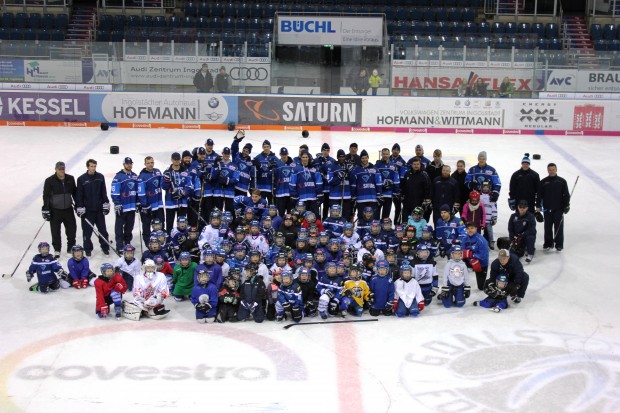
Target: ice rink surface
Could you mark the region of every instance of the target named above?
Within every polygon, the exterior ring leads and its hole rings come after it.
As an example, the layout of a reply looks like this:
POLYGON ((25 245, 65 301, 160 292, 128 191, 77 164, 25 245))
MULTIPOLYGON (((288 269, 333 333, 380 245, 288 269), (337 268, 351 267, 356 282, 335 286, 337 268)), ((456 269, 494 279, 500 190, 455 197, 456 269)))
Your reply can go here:
MULTIPOLYGON (((525 268, 531 279, 524 301, 498 314, 470 305, 485 296, 474 288, 464 309, 445 309, 434 302, 415 319, 380 318, 378 322, 298 326, 286 330, 277 322, 197 325, 191 303, 166 300, 172 312, 165 320, 99 320, 94 313, 95 289, 69 289, 46 295, 30 292, 24 274, 40 240, 52 243, 47 223, 12 278, 0 280, 0 413, 131 412, 339 412, 350 413, 408 412, 620 412, 620 357, 618 255, 620 194, 616 164, 620 148, 619 138, 480 135, 437 135, 313 132, 308 140, 293 132, 248 131, 245 142, 253 142, 256 156, 264 139, 269 139, 276 154, 283 145, 295 156, 299 145, 306 142, 314 155, 324 141, 330 143, 333 153, 355 141, 375 161, 379 150, 399 141, 405 160, 412 156, 415 144, 423 144, 428 158, 436 147, 443 150, 444 162, 455 168, 456 159, 464 159, 469 169, 481 149, 488 152, 488 163, 497 169, 503 185, 494 237, 507 235, 509 178, 519 167, 524 152, 542 154, 542 160, 532 160, 532 168, 545 178, 547 162, 554 162, 571 189, 576 177, 580 177, 565 223, 565 248, 563 252, 542 252, 543 229, 539 224, 535 259, 525 268)), ((10 274, 41 224, 42 188, 44 180, 54 172, 55 161, 66 161, 68 173, 77 177, 85 172, 85 160, 95 158, 108 186, 126 156, 131 156, 138 174, 145 156, 153 155, 160 170, 168 167, 170 153, 202 145, 208 136, 214 139, 216 152, 231 144, 233 133, 177 130, 84 129, 0 127, 3 158, 3 195, 0 199, 0 255, 3 273, 10 274), (120 155, 110 155, 109 145, 120 145, 120 155)), ((96 247, 89 262, 96 274, 105 258, 96 247)), ((113 234, 114 213, 107 216, 108 231, 113 234)), ((139 245, 137 219, 133 245, 139 245)), ((60 260, 64 268, 69 257, 64 251, 60 260)), ((446 260, 439 260, 440 275, 446 260)))

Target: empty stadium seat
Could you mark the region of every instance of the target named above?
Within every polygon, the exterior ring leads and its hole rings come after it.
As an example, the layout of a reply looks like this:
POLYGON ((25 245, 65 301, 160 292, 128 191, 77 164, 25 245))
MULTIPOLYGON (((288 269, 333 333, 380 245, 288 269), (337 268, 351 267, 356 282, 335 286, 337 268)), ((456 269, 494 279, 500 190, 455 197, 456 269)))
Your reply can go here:
POLYGON ((61 13, 56 16, 55 26, 54 27, 61 30, 65 30, 67 27, 69 22, 69 18, 67 14, 61 13))
POLYGON ((200 16, 206 17, 210 16, 211 11, 210 10, 210 6, 208 2, 204 1, 200 3, 199 2, 197 9, 197 15, 200 16))
POLYGON ((548 38, 552 38, 559 37, 559 28, 557 24, 553 23, 548 23, 546 24, 545 25, 545 36, 548 38))
POLYGON ((55 26, 55 18, 54 14, 49 13, 45 13, 43 16, 41 28, 50 30, 54 28, 55 26))
POLYGON ((494 22, 491 26, 492 32, 496 34, 501 34, 505 33, 505 27, 504 23, 500 22, 494 22))
POLYGON ((601 24, 592 24, 590 28, 590 35, 593 41, 594 40, 598 40, 602 38, 603 36, 603 29, 601 24))
POLYGON ((196 3, 192 1, 189 1, 184 4, 183 9, 185 16, 195 16, 197 12, 198 8, 196 3))
POLYGON ((512 22, 506 22, 504 26, 505 28, 505 33, 508 34, 516 34, 517 32, 517 24, 516 24, 512 22))
POLYGON ((517 32, 521 34, 528 34, 531 32, 531 28, 530 23, 526 22, 522 22, 517 25, 517 32))
POLYGON ((7 30, 13 27, 14 19, 14 14, 9 12, 5 12, 2 16, 2 28, 7 29, 7 30))
POLYGON ((119 30, 124 31, 126 24, 126 19, 125 15, 114 15, 113 18, 113 29, 115 30, 119 30))
POLYGON ((603 38, 607 40, 617 39, 617 30, 615 25, 613 24, 605 24, 603 28, 603 38))
POLYGON ((531 27, 531 32, 534 33, 540 37, 544 36, 545 34, 545 27, 543 23, 533 23, 531 27))
POLYGON ((490 33, 491 29, 489 23, 485 21, 483 21, 478 24, 478 33, 483 34, 490 33))

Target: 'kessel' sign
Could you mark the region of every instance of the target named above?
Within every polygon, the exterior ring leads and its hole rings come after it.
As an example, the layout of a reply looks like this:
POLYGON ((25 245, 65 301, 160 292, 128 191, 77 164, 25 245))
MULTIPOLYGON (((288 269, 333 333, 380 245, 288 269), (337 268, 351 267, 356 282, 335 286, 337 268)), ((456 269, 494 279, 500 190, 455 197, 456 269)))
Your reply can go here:
POLYGON ((383 40, 383 17, 346 17, 279 15, 277 27, 277 43, 281 45, 324 45, 355 46, 382 46, 383 40))

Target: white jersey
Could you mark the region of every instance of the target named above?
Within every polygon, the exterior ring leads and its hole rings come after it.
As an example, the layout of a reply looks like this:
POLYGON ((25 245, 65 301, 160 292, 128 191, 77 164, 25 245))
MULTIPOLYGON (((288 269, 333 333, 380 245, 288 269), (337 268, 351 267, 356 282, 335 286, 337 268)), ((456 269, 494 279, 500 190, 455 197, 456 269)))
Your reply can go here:
MULTIPOLYGON (((267 287, 271 282, 271 278, 272 278, 268 268, 264 263, 260 263, 258 266, 258 270, 257 275, 258 275, 262 276, 265 284, 267 287)), ((241 275, 242 277, 242 282, 244 282, 247 278, 247 273, 244 268, 241 275)))
POLYGON ((413 267, 413 278, 420 284, 430 284, 433 282, 433 278, 438 275, 437 269, 433 262, 429 263, 415 263, 413 267))
POLYGON ((488 226, 490 223, 493 218, 497 219, 497 202, 490 202, 490 194, 480 193, 480 202, 485 206, 486 220, 488 226))
POLYGON ((133 297, 136 305, 143 309, 148 310, 160 304, 162 304, 163 300, 169 296, 168 282, 164 274, 160 272, 155 272, 151 280, 145 274, 141 274, 134 278, 133 297))
POLYGON ((379 249, 375 249, 375 253, 370 253, 370 251, 365 248, 363 248, 358 251, 357 256, 357 262, 362 262, 364 254, 368 253, 369 254, 374 256, 376 260, 377 261, 384 260, 385 258, 384 253, 379 249))
POLYGON ((198 244, 199 248, 202 250, 204 244, 208 243, 211 248, 215 248, 219 246, 220 241, 219 236, 219 229, 214 228, 210 225, 207 225, 202 231, 199 237, 198 244))
POLYGON ((394 284, 395 286, 395 300, 400 299, 402 300, 407 308, 410 308, 415 299, 417 303, 424 302, 424 297, 422 293, 421 289, 418 283, 415 279, 412 278, 408 281, 401 279, 396 280, 394 284))
POLYGON ((347 248, 350 247, 357 249, 361 248, 361 244, 359 235, 355 232, 352 233, 354 234, 350 237, 346 237, 344 234, 340 236, 344 243, 347 248))
POLYGON ((442 286, 448 286, 448 282, 453 286, 468 285, 468 270, 465 264, 462 260, 456 261, 451 259, 447 261, 447 262, 444 268, 444 277, 442 286))
POLYGON ((141 269, 141 264, 139 260, 135 259, 130 263, 128 264, 124 258, 120 257, 115 264, 115 267, 119 267, 121 271, 125 272, 131 275, 134 279, 140 275, 141 269))
POLYGON ((281 269, 283 273, 289 271, 287 272, 292 272, 292 268, 287 264, 286 263, 284 267, 279 267, 274 263, 269 269, 272 274, 273 272, 273 271, 279 268, 281 268, 281 269))
POLYGON ((257 250, 261 253, 263 257, 267 256, 269 252, 269 244, 266 238, 261 234, 255 236, 251 235, 247 235, 245 239, 250 245, 252 250, 257 250))
POLYGON ((230 268, 229 264, 225 262, 221 263, 223 264, 217 264, 221 266, 222 270, 222 274, 223 278, 229 277, 228 276, 228 275, 230 268))

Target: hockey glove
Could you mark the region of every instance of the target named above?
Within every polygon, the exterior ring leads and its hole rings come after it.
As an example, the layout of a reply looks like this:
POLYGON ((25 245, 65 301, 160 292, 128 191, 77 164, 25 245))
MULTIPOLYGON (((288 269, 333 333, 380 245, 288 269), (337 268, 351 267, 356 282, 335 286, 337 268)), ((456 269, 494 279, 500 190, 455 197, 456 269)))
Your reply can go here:
POLYGON ((184 192, 182 188, 175 188, 172 193, 172 197, 174 200, 178 200, 184 197, 184 192))
POLYGON ((114 291, 121 293, 123 289, 123 285, 120 283, 116 283, 116 285, 114 287, 114 291))
POLYGON ((330 312, 331 312, 334 314, 338 311, 340 302, 340 300, 336 299, 334 299, 330 301, 329 308, 330 312))
POLYGON ((473 257, 473 251, 470 249, 464 249, 462 252, 462 258, 464 259, 468 259, 473 257))
POLYGON ((423 210, 427 210, 431 208, 432 208, 432 203, 430 199, 426 199, 422 202, 422 206, 423 210))
POLYGON ((269 162, 269 166, 268 164, 269 170, 273 170, 276 169, 277 165, 277 162, 275 158, 272 158, 269 162))
POLYGON ((336 175, 340 181, 344 181, 346 178, 347 173, 346 172, 345 170, 339 170, 336 175))
POLYGON ((205 303, 203 304, 199 303, 195 305, 195 309, 198 311, 203 313, 207 313, 212 307, 209 303, 205 303))
POLYGON ((469 286, 464 286, 464 294, 465 298, 469 298, 471 293, 471 287, 469 286))
POLYGON ((474 258, 469 261, 471 267, 474 271, 475 272, 479 272, 483 269, 479 260, 475 258, 474 258))
POLYGON ((538 223, 542 223, 544 222, 544 218, 543 214, 539 211, 536 211, 535 216, 535 218, 538 223))
POLYGON ((241 142, 245 137, 245 132, 243 130, 239 130, 236 134, 234 138, 235 141, 241 142))
POLYGON ((115 208, 115 214, 119 216, 122 214, 123 210, 123 209, 122 205, 115 205, 114 210, 115 208))
POLYGON ((109 313, 109 308, 106 304, 106 306, 102 306, 98 312, 97 313, 98 317, 102 319, 107 317, 109 313))
POLYGON ((448 286, 443 286, 441 290, 441 293, 437 296, 439 297, 437 298, 442 300, 448 298, 450 295, 450 287, 448 286))
POLYGON ((513 198, 509 198, 508 201, 508 203, 510 210, 515 211, 516 209, 516 200, 513 198))
POLYGON ((499 197, 499 192, 494 190, 490 196, 490 201, 493 202, 497 202, 497 201, 499 197))
POLYGON ((323 295, 324 294, 328 296, 330 300, 334 298, 334 296, 333 292, 329 289, 324 289, 323 291, 323 295))
POLYGON ((424 310, 425 305, 425 301, 422 301, 418 303, 418 310, 420 311, 424 310))
POLYGON ((393 180, 389 179, 385 179, 383 182, 383 189, 386 190, 390 190, 392 188, 393 184, 393 180))
POLYGON ((374 292, 373 294, 372 291, 369 295, 369 297, 368 301, 371 305, 374 304, 375 298, 374 292))
POLYGON ((568 214, 570 210, 570 205, 566 205, 568 206, 564 207, 563 213, 566 214, 568 214))
POLYGON ((51 214, 49 210, 42 209, 42 218, 46 221, 50 221, 51 219, 51 214))
POLYGON ((31 281, 34 276, 34 274, 28 271, 26 271, 27 282, 31 282, 31 281))
POLYGON ((460 205, 456 204, 454 204, 452 208, 452 215, 455 215, 460 212, 460 205))
POLYGON ((63 269, 60 269, 55 272, 57 279, 61 279, 66 280, 69 278, 69 274, 63 269))
POLYGON ((110 211, 110 205, 107 201, 106 203, 103 203, 102 207, 104 216, 105 215, 108 215, 110 211))
POLYGON ((512 296, 511 299, 515 304, 517 304, 521 302, 522 300, 523 299, 517 296, 512 296))
POLYGON ((346 297, 351 297, 352 295, 352 291, 350 289, 346 289, 345 291, 344 289, 343 295, 346 297))
POLYGON ((492 217, 490 223, 491 227, 492 226, 496 225, 497 221, 497 217, 492 217))
POLYGON ((230 179, 228 177, 222 176, 221 175, 218 177, 218 181, 221 185, 225 186, 229 184, 230 179))

